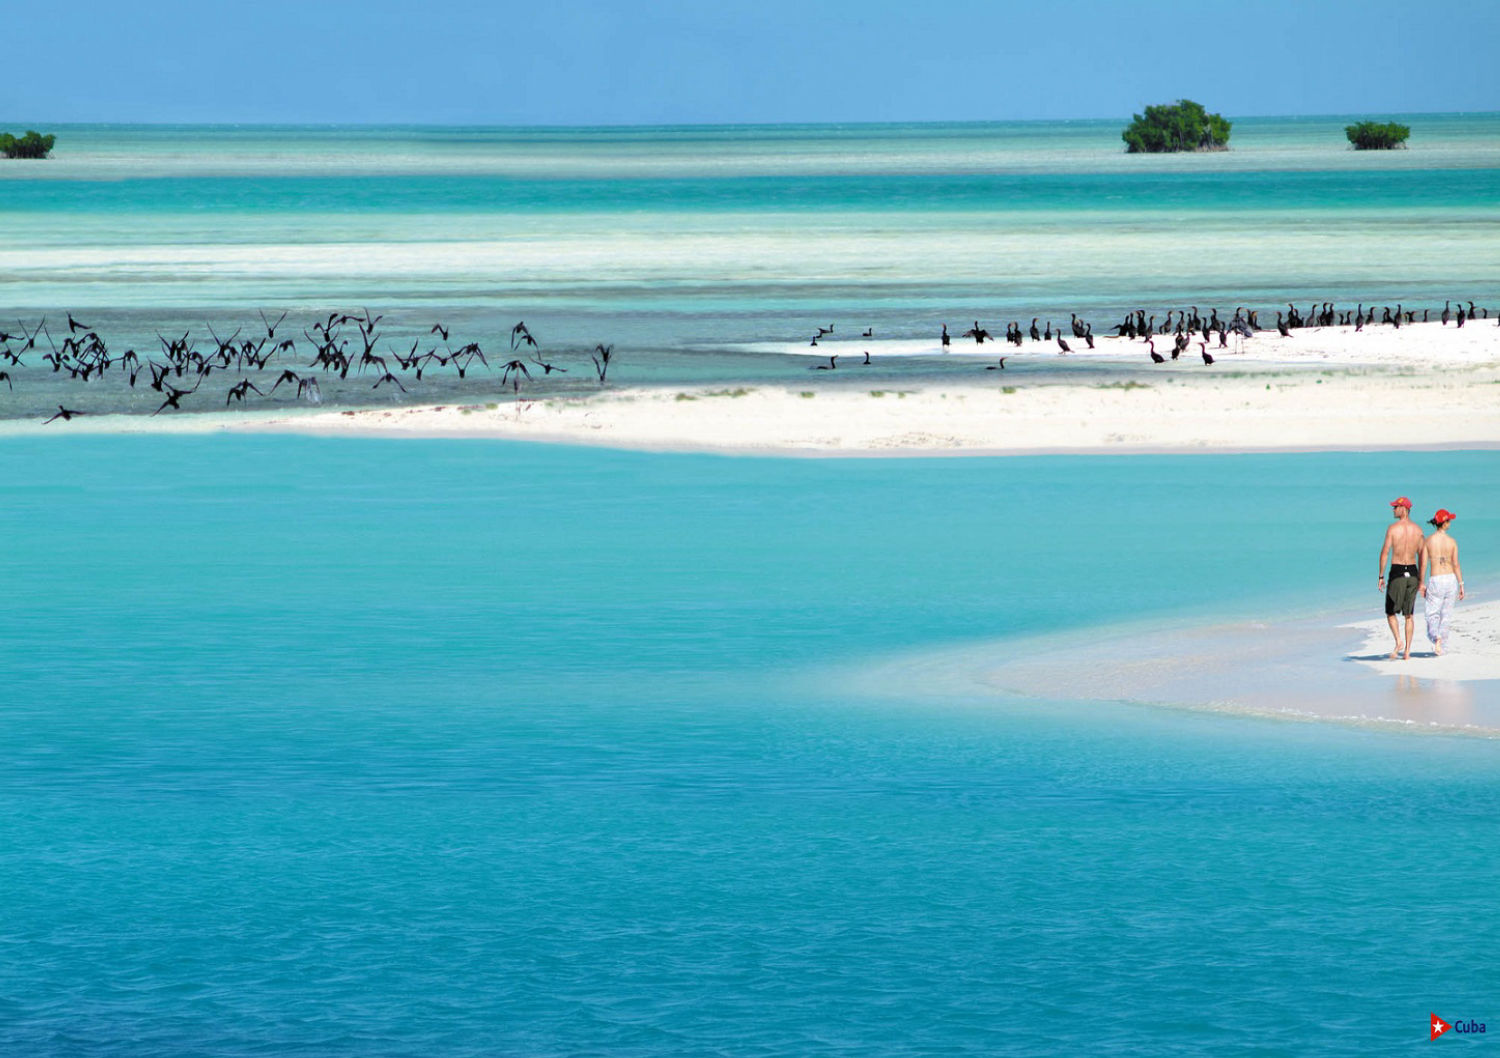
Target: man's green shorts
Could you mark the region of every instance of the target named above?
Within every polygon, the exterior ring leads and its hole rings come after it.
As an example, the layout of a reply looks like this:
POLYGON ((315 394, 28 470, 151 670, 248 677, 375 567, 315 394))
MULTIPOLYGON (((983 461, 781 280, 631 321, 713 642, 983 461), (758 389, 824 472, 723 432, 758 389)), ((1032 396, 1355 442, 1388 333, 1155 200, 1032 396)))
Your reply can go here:
POLYGON ((1411 616, 1414 611, 1415 603, 1418 593, 1419 578, 1417 566, 1393 566, 1390 571, 1386 593, 1385 614, 1411 616))

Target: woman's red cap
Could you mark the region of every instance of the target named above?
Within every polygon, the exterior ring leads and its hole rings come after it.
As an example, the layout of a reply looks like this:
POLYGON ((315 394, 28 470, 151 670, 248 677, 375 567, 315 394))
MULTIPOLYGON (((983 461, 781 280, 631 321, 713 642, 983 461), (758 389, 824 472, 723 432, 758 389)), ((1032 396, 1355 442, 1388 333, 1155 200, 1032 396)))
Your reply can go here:
POLYGON ((1434 523, 1441 524, 1449 522, 1456 519, 1456 514, 1444 509, 1439 509, 1431 520, 1434 523))

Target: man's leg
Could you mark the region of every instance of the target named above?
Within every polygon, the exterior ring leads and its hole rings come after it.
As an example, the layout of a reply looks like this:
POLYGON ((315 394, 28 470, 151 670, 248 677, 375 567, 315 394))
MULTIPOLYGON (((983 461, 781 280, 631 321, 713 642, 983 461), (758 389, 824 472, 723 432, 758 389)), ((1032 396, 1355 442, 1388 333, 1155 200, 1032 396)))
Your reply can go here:
POLYGON ((1414 632, 1414 614, 1407 614, 1405 618, 1405 626, 1406 640, 1402 655, 1402 660, 1409 660, 1410 651, 1413 640, 1414 632))
POLYGON ((1402 651, 1402 645, 1398 622, 1399 618, 1395 613, 1387 614, 1388 624, 1393 637, 1394 645, 1388 657, 1392 660, 1398 659, 1402 651))

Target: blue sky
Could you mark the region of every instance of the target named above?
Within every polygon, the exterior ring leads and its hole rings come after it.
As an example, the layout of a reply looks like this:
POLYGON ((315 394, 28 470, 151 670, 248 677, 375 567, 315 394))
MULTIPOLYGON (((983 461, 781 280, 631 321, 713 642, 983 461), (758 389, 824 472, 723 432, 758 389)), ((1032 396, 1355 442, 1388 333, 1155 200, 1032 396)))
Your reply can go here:
POLYGON ((1228 116, 1500 110, 1500 1, 1447 3, 1140 0, 1115 4, 1078 0, 1017 4, 969 0, 893 3, 886 0, 663 0, 659 2, 394 0, 157 0, 102 5, 96 0, 0 0, 9 42, 0 114, 6 121, 287 122, 534 124, 614 124, 1029 119, 1127 116, 1147 104, 1189 96, 1228 116))

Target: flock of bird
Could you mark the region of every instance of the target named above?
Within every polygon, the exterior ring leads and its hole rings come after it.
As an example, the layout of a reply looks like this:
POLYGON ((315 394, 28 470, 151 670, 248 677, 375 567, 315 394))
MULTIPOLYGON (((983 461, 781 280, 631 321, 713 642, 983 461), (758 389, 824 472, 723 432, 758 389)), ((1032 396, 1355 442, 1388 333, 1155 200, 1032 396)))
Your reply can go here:
MULTIPOLYGON (((403 351, 387 343, 379 327, 385 316, 332 312, 300 330, 301 341, 285 334, 286 311, 274 320, 260 312, 262 327, 253 337, 242 337, 243 327, 222 338, 210 324, 207 337, 155 335, 160 348, 142 354, 131 348, 116 355, 100 332, 68 311, 60 345, 45 317, 31 325, 20 319, 17 334, 0 330, 0 366, 50 365, 51 373, 87 386, 111 376, 156 392, 162 399, 151 415, 183 410, 183 400, 204 393, 214 375, 238 377, 222 391, 225 406, 250 401, 250 393, 269 401, 284 385, 295 400, 322 403, 321 380, 371 381, 372 392, 387 386, 403 392, 433 369, 446 369, 462 382, 474 370, 518 394, 523 381, 532 381, 534 367, 548 376, 570 370, 542 356, 540 345, 523 321, 509 330, 509 358, 490 358, 477 340, 454 345, 448 327, 439 321, 403 351)), ((1175 361, 1195 343, 1205 366, 1216 362, 1208 343, 1222 350, 1272 328, 1262 326, 1257 311, 1240 307, 1228 318, 1190 306, 1167 311, 1160 319, 1137 308, 1111 328, 1113 338, 1144 342, 1146 354, 1154 365, 1175 361), (1157 340, 1172 342, 1169 354, 1157 351, 1157 340)), ((1275 330, 1285 337, 1304 327, 1352 326, 1356 332, 1377 323, 1396 328, 1417 322, 1417 311, 1400 306, 1339 311, 1332 302, 1318 302, 1302 312, 1294 304, 1276 315, 1275 330)), ((1004 341, 1019 349, 1027 342, 1056 344, 1059 355, 1074 351, 1062 329, 1037 317, 1024 329, 1018 320, 1006 326, 1004 341)), ((1443 325, 1490 318, 1486 308, 1449 300, 1439 314, 1443 325)), ((1095 349, 1093 325, 1072 312, 1067 331, 1074 341, 1095 349)), ((614 347, 598 344, 589 356, 600 384, 606 384, 614 347)), ((977 321, 958 337, 983 345, 995 337, 977 321)), ((89 412, 61 404, 46 422, 66 421, 89 412)), ((810 344, 834 338, 834 324, 818 328, 810 344)), ((813 370, 836 370, 840 354, 831 354, 813 370)), ((938 338, 945 352, 954 341, 945 323, 938 338)), ((0 379, 14 393, 16 376, 0 368, 0 379)), ((1434 310, 1422 309, 1420 322, 1429 322, 1434 310)), ((1005 369, 1006 356, 985 369, 1005 369)), ((874 338, 873 328, 866 328, 858 337, 874 338)), ((874 363, 866 350, 862 367, 874 363)))
MULTIPOLYGON (((1229 349, 1231 335, 1241 342, 1269 329, 1260 324, 1258 311, 1239 306, 1232 317, 1222 318, 1215 307, 1205 318, 1197 306, 1168 310, 1158 327, 1157 317, 1140 308, 1127 313, 1113 329, 1113 337, 1143 341, 1149 358, 1155 365, 1177 360, 1193 344, 1197 345, 1205 366, 1216 363, 1207 343, 1216 339, 1218 349, 1229 349), (1169 356, 1156 351, 1156 338, 1173 338, 1169 356)), ((1340 312, 1331 301, 1313 304, 1305 314, 1289 303, 1287 313, 1278 312, 1275 327, 1282 337, 1291 337, 1293 330, 1310 327, 1352 326, 1357 333, 1377 322, 1376 307, 1360 304, 1354 309, 1340 312)), ((1003 340, 1020 349, 1028 336, 1034 342, 1056 343, 1059 356, 1073 351, 1060 326, 1054 330, 1051 319, 1039 328, 1040 317, 1034 317, 1026 330, 1015 320, 1008 325, 1003 340)), ((1456 312, 1450 299, 1439 316, 1444 327, 1455 320, 1460 329, 1471 319, 1489 319, 1488 309, 1459 301, 1456 312)), ((1381 308, 1378 323, 1396 328, 1417 322, 1416 313, 1400 304, 1381 308)), ((1069 327, 1074 341, 1083 341, 1088 349, 1096 349, 1092 325, 1072 312, 1069 327)), ((980 344, 996 339, 978 320, 958 337, 980 344)), ((816 347, 820 341, 833 335, 834 325, 819 328, 809 345, 816 347)), ((951 348, 953 337, 944 323, 938 340, 945 351, 951 348)), ((838 355, 831 355, 828 364, 813 364, 815 370, 836 370, 838 355)), ((997 364, 987 365, 986 370, 1004 369, 1007 356, 1001 356, 997 364)), ((1432 309, 1421 310, 1421 322, 1429 322, 1432 309)), ((864 353, 863 367, 872 364, 869 352, 864 353)), ((873 329, 867 329, 860 337, 873 338, 873 329)))
MULTIPOLYGON (((155 391, 163 398, 151 415, 182 409, 184 399, 206 392, 214 375, 239 377, 223 391, 225 406, 248 401, 251 393, 269 400, 283 385, 300 401, 322 403, 321 380, 373 380, 371 391, 388 385, 405 393, 409 383, 435 367, 452 369, 462 381, 478 365, 518 394, 522 380, 531 380, 533 366, 548 375, 569 370, 542 356, 541 347, 523 320, 510 329, 510 359, 492 363, 479 343, 472 341, 454 347, 447 326, 437 322, 427 333, 428 349, 418 337, 405 352, 389 346, 380 351, 382 315, 333 312, 301 330, 302 345, 283 331, 287 313, 274 320, 260 313, 264 333, 242 338, 243 327, 222 338, 210 324, 207 339, 156 334, 159 347, 143 355, 132 348, 116 354, 98 330, 66 312, 67 331, 54 336, 45 317, 32 324, 18 319, 19 333, 0 332, 0 363, 12 368, 49 364, 53 375, 87 385, 112 377, 155 391), (293 360, 307 350, 313 354, 310 361, 293 360)), ((598 344, 590 356, 600 384, 605 384, 614 347, 598 344)), ((61 404, 46 422, 67 421, 89 412, 61 404)), ((0 379, 14 393, 16 377, 11 370, 0 370, 0 379)))

